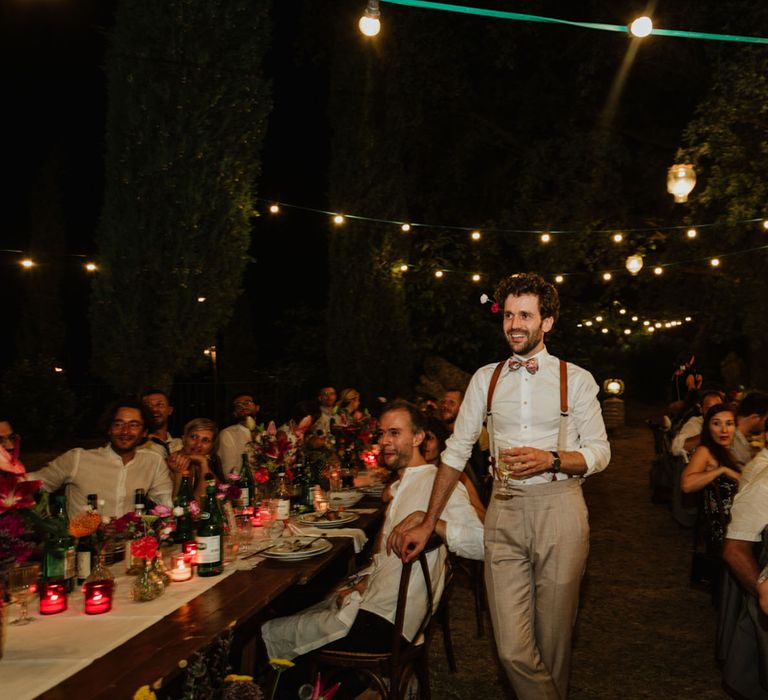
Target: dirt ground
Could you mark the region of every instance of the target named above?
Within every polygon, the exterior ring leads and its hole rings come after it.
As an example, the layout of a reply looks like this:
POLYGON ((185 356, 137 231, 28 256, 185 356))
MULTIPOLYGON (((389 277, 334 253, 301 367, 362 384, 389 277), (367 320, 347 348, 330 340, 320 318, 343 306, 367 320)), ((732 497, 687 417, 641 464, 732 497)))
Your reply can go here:
MULTIPOLYGON (((582 588, 582 601, 576 628, 570 695, 571 700, 629 699, 702 700, 726 698, 713 657, 716 617, 709 593, 689 586, 692 533, 674 523, 667 506, 650 503, 648 473, 653 453, 652 435, 643 420, 659 416, 659 409, 631 405, 627 410, 627 424, 610 435, 613 456, 607 471, 586 480, 584 490, 590 514, 591 532, 590 556, 582 588)), ((434 700, 514 698, 502 681, 490 637, 490 622, 486 620, 487 637, 477 639, 472 594, 466 579, 458 580, 451 602, 451 626, 458 667, 456 674, 449 671, 439 627, 430 650, 432 694, 434 700)))

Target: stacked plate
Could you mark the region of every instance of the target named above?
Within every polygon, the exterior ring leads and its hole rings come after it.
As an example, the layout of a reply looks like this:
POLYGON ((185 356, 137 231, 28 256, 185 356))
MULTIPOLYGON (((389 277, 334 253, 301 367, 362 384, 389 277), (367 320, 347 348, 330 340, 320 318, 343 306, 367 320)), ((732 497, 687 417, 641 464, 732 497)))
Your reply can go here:
POLYGON ((332 548, 331 543, 325 539, 313 537, 293 537, 289 538, 283 538, 278 542, 262 551, 261 555, 267 558, 279 560, 296 561, 313 557, 328 551, 332 548))
POLYGON ((329 493, 328 501, 329 505, 332 509, 340 507, 348 508, 353 506, 361 500, 364 494, 361 491, 354 489, 346 490, 333 491, 329 493))

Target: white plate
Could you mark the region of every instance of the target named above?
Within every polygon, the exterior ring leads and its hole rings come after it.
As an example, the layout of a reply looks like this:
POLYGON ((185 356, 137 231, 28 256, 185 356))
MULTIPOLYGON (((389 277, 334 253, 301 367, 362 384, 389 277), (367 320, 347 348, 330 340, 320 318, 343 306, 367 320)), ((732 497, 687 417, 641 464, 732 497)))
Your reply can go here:
POLYGON ((311 525, 320 528, 333 528, 345 525, 357 519, 358 515, 355 513, 342 512, 337 514, 338 518, 334 520, 328 520, 324 518, 320 518, 318 513, 309 513, 298 516, 298 522, 304 525, 311 525))
POLYGON ((312 557, 326 552, 332 548, 332 544, 328 540, 309 537, 293 537, 289 538, 285 538, 285 541, 263 551, 261 555, 268 558, 292 561, 300 560, 312 557), (311 543, 307 549, 293 549, 293 547, 298 547, 305 546, 311 543))
POLYGON ((365 494, 377 495, 381 495, 385 487, 384 483, 379 485, 362 487, 359 489, 365 494))
POLYGON ((337 506, 352 507, 362 499, 363 493, 357 490, 351 490, 347 491, 334 491, 330 493, 328 500, 330 506, 337 506))

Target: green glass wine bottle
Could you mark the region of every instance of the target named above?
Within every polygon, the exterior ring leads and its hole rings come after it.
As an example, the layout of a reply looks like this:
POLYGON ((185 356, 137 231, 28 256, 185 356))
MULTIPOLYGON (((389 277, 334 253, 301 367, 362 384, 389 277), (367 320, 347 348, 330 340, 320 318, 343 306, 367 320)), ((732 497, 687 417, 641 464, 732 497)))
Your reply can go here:
POLYGON ((197 546, 197 572, 199 576, 213 576, 221 574, 223 570, 223 524, 220 509, 217 502, 215 484, 208 483, 198 519, 197 531, 195 539, 197 546))

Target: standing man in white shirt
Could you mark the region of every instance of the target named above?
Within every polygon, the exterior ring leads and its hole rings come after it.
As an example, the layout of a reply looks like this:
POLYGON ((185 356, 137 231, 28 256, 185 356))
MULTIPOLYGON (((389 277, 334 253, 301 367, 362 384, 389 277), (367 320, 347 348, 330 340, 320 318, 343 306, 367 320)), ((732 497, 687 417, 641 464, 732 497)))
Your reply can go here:
POLYGON ((261 408, 255 400, 254 395, 249 392, 243 392, 235 395, 232 403, 234 416, 239 422, 220 431, 217 451, 224 475, 239 470, 242 463, 242 455, 246 450, 246 444, 252 440, 252 430, 256 427, 255 418, 261 408))
POLYGON ((106 446, 90 450, 75 448, 52 460, 46 467, 30 474, 28 478, 42 480, 45 491, 53 492, 66 485, 67 515, 71 518, 83 511, 89 494, 96 494, 101 502, 100 511, 106 517, 120 517, 134 509, 135 489, 143 489, 152 502, 172 506, 172 483, 165 460, 153 451, 137 449, 145 441, 150 416, 142 404, 131 399, 114 402, 106 411, 102 424, 109 441, 106 446))
POLYGON ((561 362, 546 351, 544 335, 552 330, 559 313, 559 300, 556 288, 534 273, 506 277, 497 287, 496 300, 503 308, 503 332, 514 355, 507 361, 485 365, 475 373, 465 395, 452 438, 448 441, 432 491, 428 513, 417 527, 405 522, 390 535, 389 544, 406 560, 414 558, 425 544, 487 418, 492 455, 499 459, 498 445, 513 445, 499 456, 512 475, 509 495, 501 495, 498 475, 485 522, 485 580, 498 653, 517 696, 523 699, 559 700, 566 699, 570 667, 572 630, 577 611, 580 582, 587 562, 589 530, 581 485, 584 477, 603 470, 610 460, 610 449, 597 396, 599 388, 590 373, 576 365, 561 362), (562 389, 567 388, 567 409, 562 411, 562 389))

